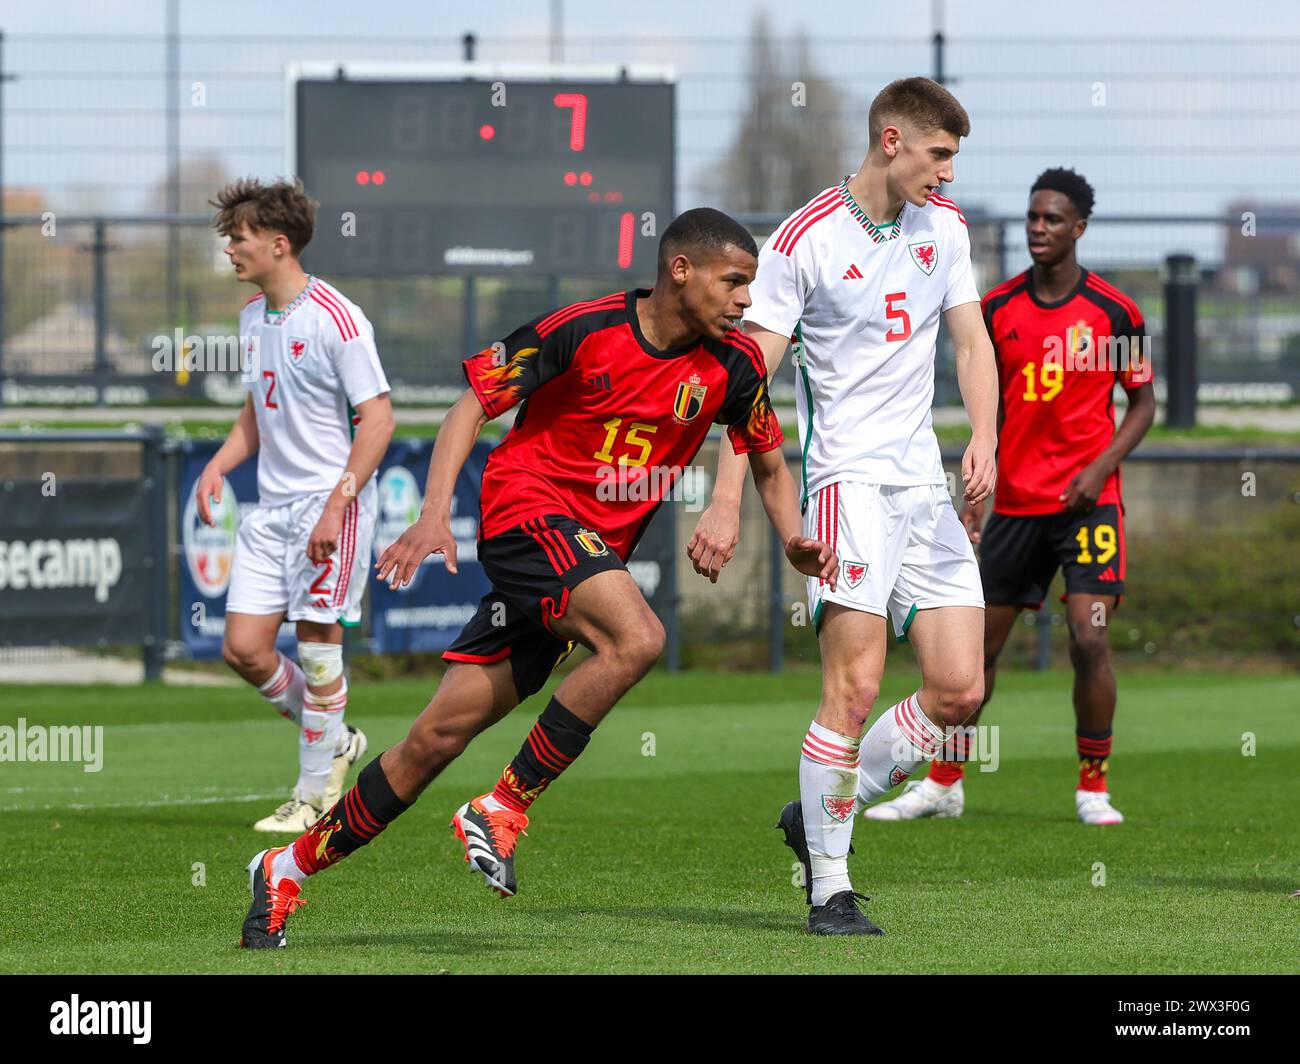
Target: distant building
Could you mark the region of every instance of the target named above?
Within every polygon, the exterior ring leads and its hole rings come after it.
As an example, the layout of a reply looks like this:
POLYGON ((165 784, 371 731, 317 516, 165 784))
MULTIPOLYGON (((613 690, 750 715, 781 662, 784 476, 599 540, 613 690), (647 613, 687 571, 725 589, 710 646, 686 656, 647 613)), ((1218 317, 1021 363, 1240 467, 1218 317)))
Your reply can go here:
POLYGON ((1227 226, 1222 285, 1229 290, 1245 294, 1256 291, 1262 294, 1285 294, 1300 291, 1300 205, 1265 205, 1241 201, 1229 205, 1229 215, 1235 219, 1242 219, 1241 224, 1227 226))

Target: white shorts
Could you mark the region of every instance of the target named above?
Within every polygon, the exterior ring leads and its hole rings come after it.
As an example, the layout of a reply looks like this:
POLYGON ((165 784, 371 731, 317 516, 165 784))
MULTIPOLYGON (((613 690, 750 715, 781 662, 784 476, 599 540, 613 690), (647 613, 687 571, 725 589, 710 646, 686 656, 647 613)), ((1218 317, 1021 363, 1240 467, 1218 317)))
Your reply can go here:
POLYGON ((831 602, 872 614, 889 617, 901 642, 918 610, 947 606, 985 607, 982 586, 975 554, 944 485, 890 486, 870 483, 842 482, 828 485, 809 498, 804 517, 804 535, 829 543, 841 559, 836 590, 817 578, 808 578, 809 606, 818 629, 825 603, 831 602))
POLYGON ((309 539, 330 492, 310 494, 285 505, 256 507, 239 525, 226 606, 226 612, 259 615, 286 613, 289 621, 303 620, 327 624, 357 625, 361 618, 361 604, 368 578, 377 507, 377 494, 373 479, 346 508, 336 552, 317 566, 306 556, 309 539))

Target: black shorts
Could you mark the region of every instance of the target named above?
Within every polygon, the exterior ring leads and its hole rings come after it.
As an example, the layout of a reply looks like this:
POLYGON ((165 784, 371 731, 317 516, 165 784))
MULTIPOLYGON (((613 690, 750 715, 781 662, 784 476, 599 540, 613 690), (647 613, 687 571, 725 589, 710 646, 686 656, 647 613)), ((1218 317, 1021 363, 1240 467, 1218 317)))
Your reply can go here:
POLYGON ((1122 508, 1108 503, 1083 512, 1021 516, 993 513, 982 530, 980 549, 980 570, 986 603, 1040 607, 1058 568, 1063 569, 1067 594, 1123 595, 1126 554, 1122 508))
POLYGON ((478 558, 493 586, 481 601, 478 610, 442 656, 446 661, 484 664, 510 660, 516 691, 521 701, 541 688, 554 668, 571 652, 575 644, 551 631, 551 621, 566 614, 570 592, 589 577, 610 569, 627 569, 621 558, 594 532, 567 515, 549 515, 530 519, 498 535, 479 541, 478 558))

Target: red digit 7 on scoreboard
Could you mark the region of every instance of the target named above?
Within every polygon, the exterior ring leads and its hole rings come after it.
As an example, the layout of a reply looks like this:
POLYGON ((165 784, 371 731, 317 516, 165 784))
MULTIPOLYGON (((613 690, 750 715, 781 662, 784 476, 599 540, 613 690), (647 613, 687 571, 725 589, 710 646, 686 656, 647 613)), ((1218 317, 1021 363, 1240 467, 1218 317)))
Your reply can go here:
POLYGON ((585 94, 575 93, 559 93, 554 96, 553 103, 558 108, 573 108, 570 127, 570 149, 575 152, 582 152, 585 147, 585 133, 588 99, 585 94))
POLYGON ((894 306, 895 301, 902 301, 906 299, 906 292, 887 294, 885 300, 886 307, 885 314, 886 318, 901 322, 897 328, 885 333, 884 339, 889 342, 897 342, 905 340, 911 335, 911 325, 910 318, 906 310, 900 306, 894 306))

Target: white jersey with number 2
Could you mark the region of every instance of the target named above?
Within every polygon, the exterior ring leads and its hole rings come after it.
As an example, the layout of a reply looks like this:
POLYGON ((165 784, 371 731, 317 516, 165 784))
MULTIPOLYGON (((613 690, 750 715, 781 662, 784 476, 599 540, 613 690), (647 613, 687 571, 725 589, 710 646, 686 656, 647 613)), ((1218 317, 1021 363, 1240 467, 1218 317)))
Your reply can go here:
POLYGON ((264 296, 255 296, 241 311, 240 334, 244 349, 244 383, 252 398, 259 434, 258 465, 259 502, 263 506, 280 506, 309 494, 332 491, 345 471, 352 444, 352 408, 390 390, 376 350, 372 326, 360 308, 318 277, 310 277, 306 288, 281 313, 267 313, 264 296))
POLYGON ((922 208, 906 203, 893 223, 876 227, 850 194, 846 181, 816 196, 782 223, 761 250, 746 321, 795 339, 799 441, 803 455, 803 496, 806 500, 826 484, 847 481, 906 487, 946 483, 930 415, 934 392, 936 339, 941 312, 980 298, 972 273, 967 222, 952 201, 933 194, 922 208))

